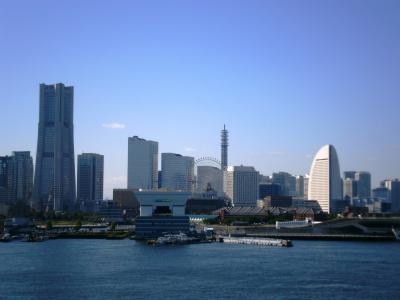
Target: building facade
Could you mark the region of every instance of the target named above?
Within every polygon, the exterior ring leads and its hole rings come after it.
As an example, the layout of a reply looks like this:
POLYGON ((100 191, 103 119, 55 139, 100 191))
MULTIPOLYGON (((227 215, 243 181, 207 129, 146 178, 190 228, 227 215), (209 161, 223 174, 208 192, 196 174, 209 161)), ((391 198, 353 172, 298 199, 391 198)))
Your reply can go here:
POLYGON ((338 211, 342 200, 342 183, 340 175, 339 159, 335 148, 331 145, 325 145, 319 150, 314 159, 310 170, 309 187, 308 191, 309 195, 309 200, 317 200, 323 212, 333 213, 338 211))
POLYGON ((343 180, 343 195, 344 199, 349 200, 350 202, 355 198, 357 198, 357 186, 358 188, 357 182, 355 179, 349 178, 347 178, 343 180))
POLYGON ((137 189, 154 190, 158 189, 158 142, 143 139, 136 136, 128 137, 128 164, 127 185, 129 189, 137 189))
POLYGON ((162 167, 162 187, 171 191, 176 191, 193 192, 194 184, 194 158, 173 153, 162 153, 161 159, 162 167))
POLYGON ((297 176, 296 177, 296 196, 299 197, 304 197, 304 176, 300 175, 299 175, 297 176))
POLYGON ((309 180, 309 176, 307 173, 304 178, 304 199, 308 199, 308 194, 309 180))
POLYGON ((290 196, 296 196, 296 177, 286 172, 279 172, 277 173, 273 173, 272 177, 272 181, 273 183, 281 185, 281 195, 290 196))
POLYGON ((344 177, 343 179, 344 187, 343 185, 344 191, 344 196, 351 199, 357 198, 360 199, 367 199, 371 197, 371 175, 369 172, 361 171, 346 171, 343 173, 344 177), (352 182, 353 186, 351 189, 352 191, 352 197, 349 193, 350 189, 350 182, 352 182))
POLYGON ((366 199, 371 197, 371 175, 369 172, 361 171, 357 171, 355 175, 355 179, 357 183, 357 195, 359 199, 366 199))
POLYGON ((224 173, 224 191, 227 197, 232 201, 232 205, 237 206, 256 206, 259 198, 259 172, 254 169, 254 167, 244 166, 229 166, 224 173))
POLYGON ((47 208, 58 211, 75 209, 76 199, 75 174, 74 151, 73 117, 74 95, 74 89, 72 86, 68 87, 61 83, 57 84, 51 85, 40 84, 40 102, 38 132, 35 178, 34 179, 34 191, 33 195, 36 208, 41 209, 47 208))
POLYGON ((33 161, 29 151, 14 151, 11 156, 0 157, 0 202, 12 204, 18 201, 25 201, 28 205, 31 199, 33 188, 33 161))
POLYGON ((9 156, 1 156, 0 159, 0 203, 7 204, 11 203, 12 199, 11 195, 12 185, 12 174, 11 161, 11 157, 9 156))
POLYGON ((218 196, 223 196, 223 171, 217 167, 209 166, 197 166, 197 192, 205 192, 211 189, 216 192, 218 196))
POLYGON ((280 196, 281 194, 281 187, 279 184, 269 183, 260 183, 259 186, 259 198, 262 199, 263 199, 268 196, 280 196))
POLYGON ((394 180, 386 180, 383 182, 385 187, 389 190, 389 196, 391 204, 391 211, 395 213, 400 213, 400 180, 396 179, 392 179, 394 180))
POLYGON ((77 186, 77 197, 79 202, 81 206, 88 210, 95 205, 96 201, 103 201, 104 170, 104 156, 99 154, 91 153, 83 153, 78 156, 77 186))
POLYGON ((135 191, 135 195, 140 205, 140 216, 136 218, 136 237, 144 239, 149 238, 156 238, 165 234, 166 233, 171 233, 176 234, 181 232, 184 233, 189 233, 190 226, 189 217, 185 215, 186 203, 192 193, 184 192, 175 192, 135 191))

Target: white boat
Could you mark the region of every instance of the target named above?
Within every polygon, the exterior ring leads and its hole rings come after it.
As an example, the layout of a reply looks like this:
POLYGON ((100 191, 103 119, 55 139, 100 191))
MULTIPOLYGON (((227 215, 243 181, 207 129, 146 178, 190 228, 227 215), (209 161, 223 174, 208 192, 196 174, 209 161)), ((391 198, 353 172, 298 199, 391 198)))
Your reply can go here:
POLYGON ((285 221, 276 221, 276 229, 280 229, 287 228, 291 229, 292 228, 302 228, 311 226, 318 222, 313 222, 311 219, 307 218, 304 220, 285 221))
POLYGON ((12 238, 10 234, 9 233, 5 233, 1 236, 0 237, 0 241, 3 242, 8 242, 12 240, 12 238))
POLYGON ((154 244, 157 245, 169 245, 182 244, 186 244, 191 242, 195 242, 196 240, 195 238, 189 237, 185 234, 184 233, 180 233, 178 234, 167 234, 161 237, 157 238, 157 239, 154 244))
POLYGON ((392 231, 397 241, 400 241, 400 231, 396 230, 393 226, 392 229, 392 231))
POLYGON ((267 246, 288 247, 292 247, 292 242, 289 240, 277 239, 263 238, 241 237, 234 237, 229 236, 225 237, 220 237, 219 240, 221 242, 231 244, 244 244, 248 245, 267 246))

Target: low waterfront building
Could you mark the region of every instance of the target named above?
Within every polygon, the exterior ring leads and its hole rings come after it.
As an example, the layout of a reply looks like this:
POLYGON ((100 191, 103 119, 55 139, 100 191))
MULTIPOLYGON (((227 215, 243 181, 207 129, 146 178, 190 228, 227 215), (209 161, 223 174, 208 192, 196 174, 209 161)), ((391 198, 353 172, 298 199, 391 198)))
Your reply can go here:
POLYGON ((312 208, 307 208, 303 207, 299 208, 291 207, 292 208, 274 207, 265 208, 261 207, 239 207, 231 207, 223 208, 213 212, 214 215, 221 215, 225 218, 234 217, 251 217, 286 216, 290 219, 294 219, 301 220, 308 218, 309 219, 314 219, 317 214, 319 214, 319 211, 317 211, 312 208))
POLYGON ((110 200, 106 200, 108 201, 103 201, 100 203, 98 213, 105 223, 106 222, 122 222, 124 219, 124 211, 121 207, 117 206, 115 202, 110 200))
POLYGON ((186 214, 193 215, 197 215, 201 214, 208 215, 212 213, 212 212, 216 210, 227 206, 224 198, 209 199, 199 198, 191 198, 187 201, 186 208, 186 214))
POLYGON ((136 237, 139 239, 156 238, 166 233, 177 233, 181 232, 185 233, 189 233, 190 228, 189 217, 185 215, 186 204, 191 194, 187 192, 178 192, 160 191, 156 192, 150 191, 136 191, 135 195, 139 202, 140 206, 140 215, 136 220, 136 237))
POLYGON ((128 212, 129 212, 129 216, 134 217, 138 216, 139 215, 139 211, 140 205, 135 195, 135 191, 138 191, 138 189, 114 189, 113 192, 113 200, 116 206, 128 212))
POLYGON ((268 196, 264 198, 265 207, 292 207, 293 203, 293 198, 290 196, 268 196))

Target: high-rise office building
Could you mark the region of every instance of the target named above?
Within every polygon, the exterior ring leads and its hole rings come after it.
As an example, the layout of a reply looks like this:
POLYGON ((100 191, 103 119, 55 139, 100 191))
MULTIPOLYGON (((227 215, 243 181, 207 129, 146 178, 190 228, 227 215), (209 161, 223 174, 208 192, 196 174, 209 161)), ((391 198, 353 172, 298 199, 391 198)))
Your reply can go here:
POLYGON ((4 203, 8 204, 11 203, 12 178, 11 156, 1 156, 0 159, 0 203, 4 203))
POLYGON ((0 202, 11 204, 15 203, 18 201, 25 201, 28 205, 31 199, 33 186, 33 162, 29 151, 14 151, 11 156, 0 157, 0 202))
POLYGON ((346 190, 345 184, 347 184, 347 191, 344 191, 344 195, 350 197, 351 199, 355 198, 362 199, 366 199, 371 197, 371 175, 369 172, 359 171, 346 171, 343 173, 344 177, 344 189, 346 190), (352 189, 352 197, 348 192, 350 188, 352 189), (352 181, 354 186, 351 188, 350 185, 350 180, 352 181))
POLYGON ((146 189, 144 190, 158 189, 158 142, 143 139, 136 136, 128 137, 128 168, 127 185, 129 189, 146 189))
POLYGON ((309 176, 307 173, 304 178, 304 199, 308 199, 308 192, 309 180, 309 176))
POLYGON ((369 172, 359 171, 355 173, 355 179, 357 182, 357 195, 359 199, 363 199, 370 198, 371 196, 371 175, 369 172))
POLYGON ((73 121, 74 89, 72 86, 68 87, 61 83, 51 85, 40 84, 40 104, 37 147, 36 160, 36 166, 34 182, 34 193, 33 195, 36 207, 40 209, 48 208, 57 211, 67 210, 75 208, 76 195, 75 178, 74 149, 73 121))
POLYGON ((193 192, 194 184, 194 158, 173 153, 162 153, 161 157, 162 169, 162 188, 168 189, 172 191, 178 191, 193 192))
POLYGON ((355 180, 355 174, 358 172, 354 171, 345 171, 343 172, 344 178, 342 179, 351 179, 355 180))
POLYGON ((382 202, 390 202, 390 193, 388 188, 384 187, 378 187, 372 190, 372 196, 373 198, 378 200, 382 202))
POLYGON ((223 171, 220 169, 216 167, 212 166, 198 166, 197 169, 197 191, 200 192, 204 192, 210 189, 214 190, 217 194, 218 196, 222 196, 223 194, 223 171))
POLYGON ((83 210, 91 210, 95 205, 96 201, 103 200, 104 169, 104 156, 99 154, 89 153, 83 153, 78 155, 77 188, 77 197, 80 205, 83 210))
POLYGON ((244 166, 228 166, 224 173, 224 191, 226 195, 232 202, 233 206, 256 206, 259 195, 259 172, 254 169, 254 167, 244 166))
POLYGON ((14 201, 23 201, 27 202, 31 200, 33 189, 33 161, 29 151, 14 151, 12 155, 12 190, 14 201))
POLYGON ((357 198, 357 182, 355 179, 349 178, 347 178, 343 180, 343 195, 345 200, 347 200, 351 201, 355 198, 357 198))
POLYGON ((383 183, 384 187, 386 187, 389 191, 389 196, 391 203, 391 211, 395 213, 399 213, 400 211, 400 180, 398 179, 395 179, 391 180, 385 180, 383 183))
POLYGON ((296 196, 299 197, 304 197, 304 176, 300 175, 299 175, 297 176, 296 177, 296 196))
POLYGON ((286 172, 279 172, 277 173, 273 173, 272 177, 272 181, 273 183, 281 185, 281 195, 284 196, 296 196, 296 177, 286 172))
POLYGON ((274 197, 282 195, 281 194, 281 187, 279 184, 269 183, 259 183, 259 199, 264 199, 265 197, 272 196, 274 197))
POLYGON ((224 125, 223 131, 222 129, 221 132, 221 169, 224 170, 227 168, 228 164, 228 147, 229 143, 228 136, 228 131, 224 125))
POLYGON ((338 209, 342 201, 342 181, 340 177, 340 169, 338 155, 333 145, 325 145, 319 150, 314 159, 310 170, 309 187, 308 191, 309 195, 308 200, 317 200, 319 204, 324 212, 330 213, 338 211, 338 209))

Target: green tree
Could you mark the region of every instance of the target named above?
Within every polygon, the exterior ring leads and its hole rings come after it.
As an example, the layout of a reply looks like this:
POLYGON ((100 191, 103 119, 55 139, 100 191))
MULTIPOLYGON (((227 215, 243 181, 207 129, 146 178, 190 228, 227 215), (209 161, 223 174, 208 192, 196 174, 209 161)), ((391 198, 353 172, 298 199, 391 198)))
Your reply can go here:
POLYGON ((117 224, 115 221, 111 223, 111 231, 115 231, 117 224))
POLYGON ((82 225, 82 224, 81 220, 78 220, 75 225, 75 230, 78 231, 81 229, 82 225))
POLYGON ((46 224, 46 230, 51 230, 53 228, 53 224, 51 220, 48 220, 46 224))

